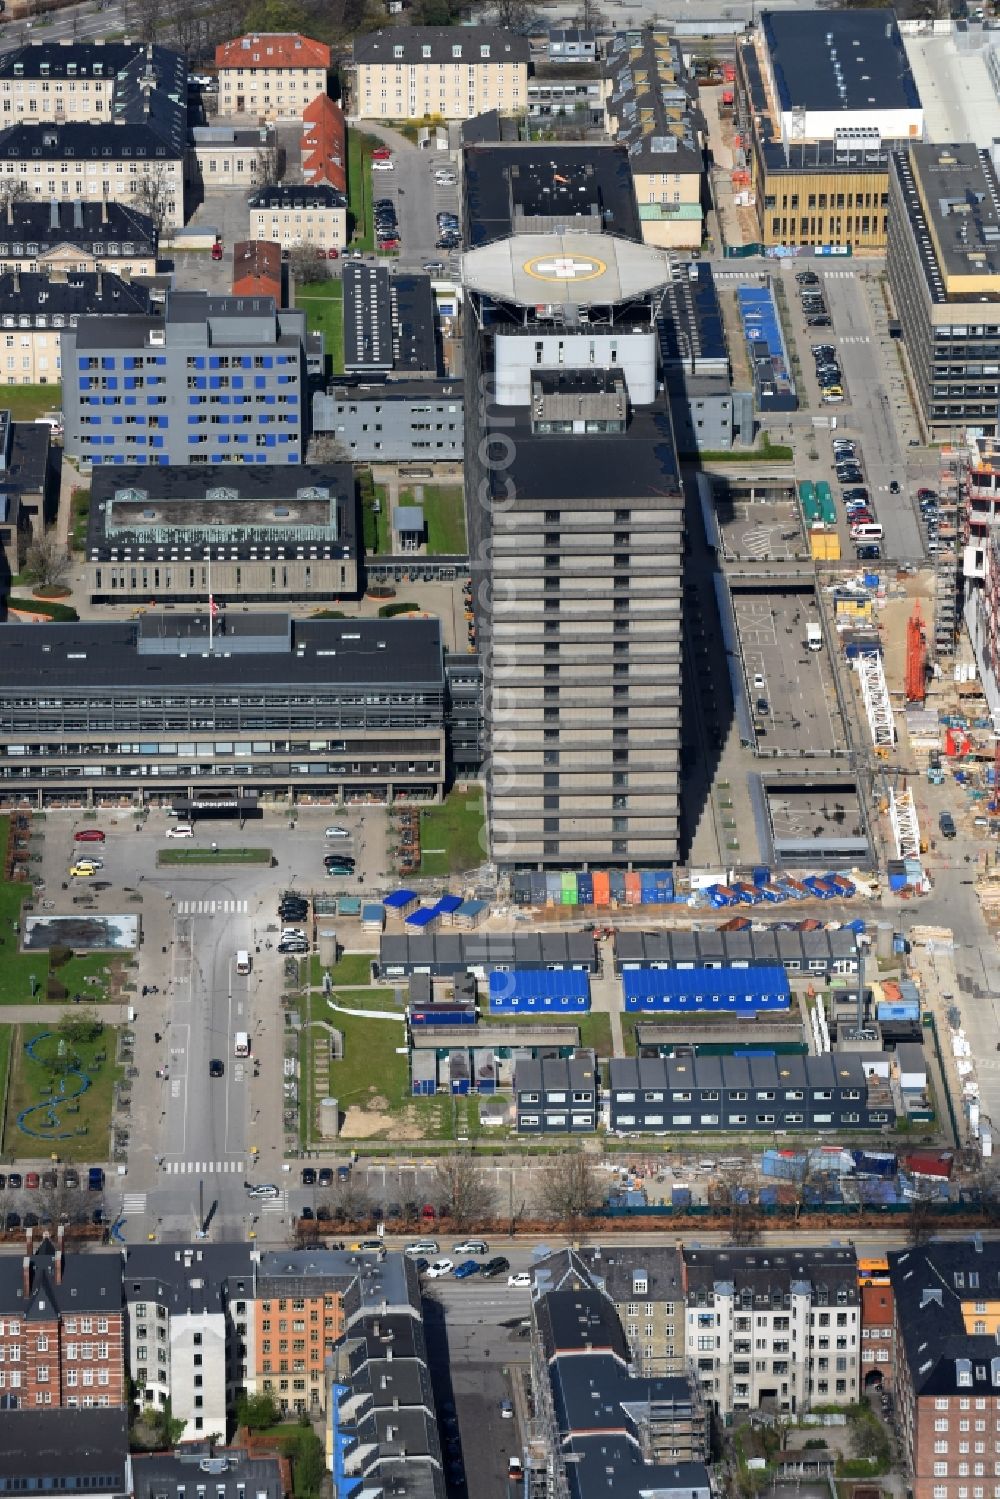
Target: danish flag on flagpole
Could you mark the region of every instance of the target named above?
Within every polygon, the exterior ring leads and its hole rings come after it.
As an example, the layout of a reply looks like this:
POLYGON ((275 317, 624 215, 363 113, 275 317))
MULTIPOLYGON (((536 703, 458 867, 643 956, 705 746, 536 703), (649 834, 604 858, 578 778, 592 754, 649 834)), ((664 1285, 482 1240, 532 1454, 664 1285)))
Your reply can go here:
POLYGON ((209 606, 210 614, 214 619, 220 612, 220 606, 214 601, 214 596, 210 595, 209 598, 209 606))

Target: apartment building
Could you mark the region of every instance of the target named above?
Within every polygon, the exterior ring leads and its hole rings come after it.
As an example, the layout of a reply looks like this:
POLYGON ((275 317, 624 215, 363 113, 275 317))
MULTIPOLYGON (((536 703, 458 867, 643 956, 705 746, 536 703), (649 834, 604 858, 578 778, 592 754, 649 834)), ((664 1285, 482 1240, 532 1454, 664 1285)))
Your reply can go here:
POLYGON ((440 800, 445 778, 445 690, 439 620, 292 620, 284 614, 229 611, 209 625, 207 559, 188 566, 204 588, 205 612, 196 615, 147 611, 139 620, 64 625, 43 632, 31 625, 7 625, 0 675, 0 718, 7 736, 0 748, 0 801, 34 799, 41 805, 131 800, 167 803, 224 797, 250 809, 277 796, 371 801, 440 800), (33 686, 43 671, 48 687, 42 700, 33 686))
POLYGON ((532 1301, 531 1380, 535 1408, 536 1458, 547 1469, 549 1492, 558 1499, 585 1499, 610 1489, 631 1499, 653 1492, 675 1499, 709 1499, 710 1485, 706 1468, 708 1428, 702 1395, 695 1381, 679 1376, 652 1377, 637 1372, 630 1364, 628 1348, 616 1310, 603 1292, 586 1288, 536 1291, 532 1301))
POLYGON ((353 45, 354 81, 350 112, 361 119, 407 119, 436 116, 448 119, 467 119, 492 109, 503 115, 523 113, 527 105, 527 82, 530 51, 528 39, 495 27, 477 26, 460 28, 410 26, 356 36, 353 45))
POLYGON ((218 116, 247 115, 263 120, 300 119, 306 106, 318 95, 325 95, 331 58, 329 46, 297 33, 252 33, 216 46, 215 59, 219 80, 218 116))
POLYGON ((138 210, 118 202, 75 200, 71 202, 10 199, 0 213, 0 274, 17 272, 39 274, 82 272, 107 272, 125 279, 152 275, 156 270, 157 236, 152 220, 138 210))
POLYGON ((347 156, 346 123, 342 107, 324 92, 314 98, 302 112, 302 134, 300 142, 300 162, 303 179, 306 183, 325 183, 342 193, 347 192, 347 156))
POLYGON ((306 318, 302 311, 276 308, 273 299, 168 291, 163 316, 129 316, 112 319, 84 317, 62 335, 63 404, 66 451, 85 464, 134 464, 301 463, 308 431, 306 318))
POLYGON ((60 384, 61 378, 61 347, 64 330, 77 326, 81 318, 91 317, 104 319, 149 314, 150 296, 145 288, 104 272, 53 271, 48 273, 12 272, 0 274, 0 337, 3 347, 0 356, 0 385, 60 384))
POLYGON ((358 1268, 352 1257, 340 1252, 314 1248, 303 1251, 262 1253, 256 1266, 256 1297, 253 1308, 256 1357, 253 1375, 257 1391, 272 1393, 284 1411, 313 1412, 326 1405, 326 1365, 334 1347, 345 1333, 344 1296, 357 1279, 358 1268))
MULTIPOLYGON (((683 1269, 679 1250, 672 1246, 650 1245, 639 1249, 613 1244, 557 1251, 536 1264, 534 1272, 537 1291, 592 1289, 600 1290, 613 1302, 627 1338, 632 1365, 645 1375, 681 1374, 687 1369, 683 1269)), ((684 1456, 703 1456, 705 1437, 684 1456)))
POLYGON ((125 40, 83 42, 68 38, 53 42, 35 39, 0 56, 0 124, 4 127, 21 122, 90 123, 99 120, 112 121, 138 78, 144 80, 144 87, 160 91, 186 107, 187 71, 183 56, 162 46, 125 40))
POLYGON ((9 410, 0 407, 0 488, 7 498, 6 531, 15 533, 10 539, 14 546, 5 541, 8 560, 20 559, 20 549, 43 531, 46 505, 53 477, 50 467, 53 434, 46 423, 12 421, 9 410))
POLYGON ((235 296, 250 297, 271 296, 277 308, 284 305, 286 299, 282 266, 281 247, 273 241, 259 240, 237 241, 233 247, 233 272, 232 291, 235 296))
POLYGON ((129 1413, 123 1409, 84 1410, 13 1407, 5 1399, 0 1427, 0 1481, 5 1492, 37 1495, 39 1499, 61 1499, 66 1493, 85 1493, 92 1499, 133 1499, 133 1473, 129 1445, 129 1413))
POLYGON ((860 1386, 863 1392, 892 1387, 894 1383, 894 1368, 896 1360, 894 1299, 887 1262, 884 1269, 865 1271, 859 1261, 859 1275, 862 1299, 860 1365, 860 1386))
POLYGON ((644 29, 615 35, 608 49, 605 63, 606 87, 604 104, 607 133, 618 143, 627 146, 644 242, 673 249, 700 248, 703 232, 703 125, 695 92, 684 67, 679 41, 668 31, 644 29))
POLYGON ((143 1404, 162 1410, 169 1404, 173 1418, 184 1423, 180 1441, 197 1441, 212 1436, 225 1440, 227 1412, 246 1388, 255 1357, 254 1264, 250 1245, 223 1243, 192 1246, 147 1244, 130 1247, 124 1260, 115 1256, 115 1275, 124 1292, 127 1313, 129 1374, 143 1404))
POLYGON ((0 1255, 0 1404, 7 1410, 33 1410, 43 1407, 120 1407, 125 1404, 124 1322, 120 1262, 116 1255, 65 1253, 61 1227, 55 1242, 46 1238, 36 1245, 29 1228, 23 1255, 0 1255))
POLYGON ((521 1058, 516 1061, 513 1082, 516 1128, 520 1134, 593 1132, 597 1124, 599 1080, 594 1052, 579 1049, 571 1057, 521 1058))
POLYGON ((195 126, 190 130, 187 164, 188 180, 204 192, 227 187, 256 188, 276 172, 280 175, 284 168, 284 154, 278 144, 274 126, 240 126, 214 123, 207 126, 195 126))
POLYGON ((142 209, 146 202, 144 185, 151 177, 157 185, 163 222, 156 221, 157 230, 181 227, 184 222, 184 182, 186 147, 186 117, 171 108, 151 119, 148 109, 120 122, 21 123, 0 132, 0 189, 17 191, 29 199, 66 202, 107 200, 142 209))
POLYGON ((887 1255, 895 1309, 895 1406, 908 1469, 908 1484, 915 1499, 1000 1499, 1000 1362, 997 1357, 997 1336, 1000 1329, 1000 1245, 975 1234, 970 1241, 936 1242, 887 1255))
POLYGON ((929 440, 949 442, 956 431, 969 426, 988 437, 1000 436, 997 416, 1000 391, 1000 185, 994 156, 969 144, 950 143, 940 146, 917 144, 892 155, 889 188, 890 235, 887 256, 887 273, 922 422, 929 440))
POLYGON ((682 1249, 686 1318, 686 1354, 697 1372, 705 1398, 721 1416, 761 1406, 791 1412, 805 1411, 815 1404, 850 1405, 858 1400, 861 1300, 854 1249, 839 1248, 749 1250, 740 1248, 702 1249, 682 1249))
POLYGON ((247 1446, 232 1444, 222 1447, 210 1441, 186 1443, 169 1452, 137 1453, 132 1459, 133 1485, 129 1499, 162 1499, 167 1493, 183 1499, 191 1485, 201 1499, 201 1490, 206 1488, 206 1474, 210 1474, 213 1499, 245 1499, 249 1492, 256 1499, 287 1499, 291 1489, 291 1465, 289 1459, 278 1452, 266 1452, 267 1439, 250 1437, 247 1446))
POLYGON ((218 605, 300 599, 319 605, 358 593, 359 542, 354 478, 350 464, 292 465, 102 466, 94 471, 84 565, 89 596, 93 603, 147 603, 205 605, 208 566, 211 561, 211 593, 218 605))
POLYGON ((347 204, 344 193, 324 182, 300 184, 282 184, 261 189, 248 200, 250 215, 250 231, 253 238, 275 241, 285 250, 300 245, 311 245, 326 251, 332 248, 339 252, 347 243, 347 204))
POLYGON ((766 246, 799 245, 884 250, 888 235, 889 156, 893 150, 923 139, 924 115, 895 16, 852 10, 827 13, 814 8, 783 12, 762 11, 753 38, 736 46, 735 122, 742 144, 735 163, 734 189, 752 191, 761 240, 766 246))

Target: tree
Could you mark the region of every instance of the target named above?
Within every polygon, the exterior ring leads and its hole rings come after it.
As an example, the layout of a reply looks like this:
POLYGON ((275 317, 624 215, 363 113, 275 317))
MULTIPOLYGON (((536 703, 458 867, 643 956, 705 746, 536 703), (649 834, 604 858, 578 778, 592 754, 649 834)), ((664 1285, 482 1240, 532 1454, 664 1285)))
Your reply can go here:
POLYGON ((6 179, 0 183, 0 210, 6 211, 8 204, 27 199, 29 195, 27 183, 19 179, 6 179))
POLYGON ((760 1238, 760 1218, 755 1199, 755 1183, 752 1165, 749 1160, 739 1159, 721 1167, 715 1191, 715 1201, 720 1210, 729 1216, 731 1242, 737 1245, 751 1245, 760 1238))
POLYGON ((102 1033, 103 1023, 94 1010, 83 1009, 65 1013, 57 1025, 57 1034, 70 1045, 87 1044, 96 1040, 102 1033))
POLYGON ((309 18, 305 7, 296 0, 254 0, 245 14, 244 31, 258 33, 283 33, 307 31, 309 18))
POLYGON ((28 546, 24 570, 27 578, 40 588, 50 588, 63 587, 68 580, 73 564, 71 553, 58 540, 52 531, 39 537, 28 546))
POLYGON ((320 254, 319 247, 310 244, 300 243, 291 247, 288 258, 289 270, 297 285, 328 279, 330 273, 328 260, 320 254))
POLYGON ((254 172, 257 185, 264 187, 273 186, 280 182, 284 174, 285 166, 284 152, 274 138, 269 143, 260 147, 255 156, 254 172))
POLYGON ((331 1195, 322 1205, 327 1208, 334 1219, 341 1222, 358 1222, 370 1220, 372 1213, 372 1201, 364 1183, 350 1178, 337 1183, 331 1195))
POLYGON ((539 1185, 538 1203, 543 1215, 576 1224, 590 1216, 602 1203, 605 1193, 599 1174, 588 1156, 579 1150, 545 1170, 539 1185))
POLYGON ((598 0, 581 0, 576 19, 578 25, 581 29, 598 31, 603 27, 604 20, 598 0))
POLYGON ((175 188, 168 169, 164 164, 148 163, 142 176, 138 178, 134 190, 134 206, 151 218, 158 238, 162 234, 168 220, 175 210, 175 188))
POLYGON ((529 0, 494 0, 490 13, 493 23, 499 27, 517 33, 522 33, 527 31, 535 10, 529 0))
POLYGON ((443 1212, 450 1217, 456 1228, 462 1229, 475 1221, 491 1215, 494 1209, 494 1193, 481 1170, 469 1154, 455 1153, 441 1159, 435 1169, 435 1192, 440 1198, 443 1212))
POLYGON ((244 1396, 237 1403, 236 1415, 238 1426, 245 1427, 250 1431, 266 1429, 278 1423, 281 1418, 281 1408, 269 1392, 263 1392, 258 1394, 244 1396))

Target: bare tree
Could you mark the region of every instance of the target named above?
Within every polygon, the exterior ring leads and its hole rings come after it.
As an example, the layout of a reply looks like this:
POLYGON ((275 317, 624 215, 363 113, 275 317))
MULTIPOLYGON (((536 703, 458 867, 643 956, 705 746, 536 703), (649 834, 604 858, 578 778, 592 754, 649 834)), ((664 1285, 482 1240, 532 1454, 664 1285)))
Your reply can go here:
POLYGON ((495 1205, 494 1193, 481 1170, 469 1154, 456 1153, 443 1158, 435 1168, 435 1184, 437 1193, 440 1197, 443 1211, 460 1230, 475 1221, 492 1215, 495 1205))
POLYGON ((321 255, 318 247, 312 244, 300 243, 291 247, 288 261, 290 273, 294 278, 297 285, 328 279, 330 274, 328 261, 321 255))
POLYGON ((576 20, 579 27, 586 30, 600 30, 604 24, 604 20, 598 0, 581 0, 577 13, 576 20))
POLYGON ((527 31, 534 12, 534 7, 529 0, 494 0, 489 13, 494 24, 499 27, 519 34, 527 31))
POLYGON ((73 564, 71 553, 59 542, 54 533, 50 532, 41 536, 31 543, 27 550, 24 572, 30 581, 40 588, 63 587, 69 579, 73 564))
POLYGON ((589 1157, 580 1150, 546 1168, 539 1184, 537 1204, 545 1216, 578 1224, 587 1218, 600 1206, 604 1196, 604 1187, 597 1171, 589 1157))
POLYGON ((5 212, 9 204, 27 199, 29 195, 27 183, 20 179, 5 179, 0 182, 0 211, 5 212))
POLYGON ((761 1229, 759 1212, 755 1199, 755 1185, 752 1165, 749 1159, 734 1160, 720 1168, 715 1191, 715 1201, 719 1209, 729 1217, 732 1244, 747 1245, 755 1243, 759 1238, 761 1229))
POLYGON ((165 227, 175 208, 175 188, 167 167, 162 164, 155 165, 150 163, 136 183, 134 190, 134 203, 139 210, 148 215, 153 222, 157 237, 161 236, 165 227))
POLYGON ((937 1230, 938 1224, 934 1198, 930 1191, 918 1190, 918 1194, 911 1199, 909 1216, 906 1230, 908 1243, 913 1246, 919 1246, 928 1242, 937 1230))
POLYGON ((262 146, 255 153, 254 170, 255 180, 258 186, 266 187, 273 186, 280 182, 284 174, 285 166, 285 154, 274 138, 262 146))
POLYGON ((370 1219, 372 1212, 372 1199, 364 1183, 349 1176, 349 1179, 337 1183, 327 1203, 333 1217, 337 1220, 345 1222, 358 1222, 370 1219))

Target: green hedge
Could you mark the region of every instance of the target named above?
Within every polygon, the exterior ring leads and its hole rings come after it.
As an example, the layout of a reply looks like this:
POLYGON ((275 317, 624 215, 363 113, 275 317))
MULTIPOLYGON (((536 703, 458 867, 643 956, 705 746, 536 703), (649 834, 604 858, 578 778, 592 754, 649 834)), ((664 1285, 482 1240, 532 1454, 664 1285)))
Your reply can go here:
POLYGON ((74 607, 50 600, 30 598, 9 597, 8 602, 8 608, 32 612, 43 615, 54 621, 63 622, 73 622, 79 620, 78 612, 74 607))
POLYGON ((380 607, 379 611, 379 616, 383 618, 390 618, 403 613, 408 613, 418 611, 420 606, 413 602, 406 602, 398 601, 380 607))

